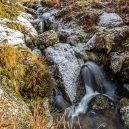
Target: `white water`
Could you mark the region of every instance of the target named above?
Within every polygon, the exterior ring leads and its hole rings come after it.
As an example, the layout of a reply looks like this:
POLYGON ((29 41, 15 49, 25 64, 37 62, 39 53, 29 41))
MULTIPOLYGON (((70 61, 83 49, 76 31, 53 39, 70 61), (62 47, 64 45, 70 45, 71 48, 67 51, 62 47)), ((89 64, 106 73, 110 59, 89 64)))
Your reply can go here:
MULTIPOLYGON (((99 86, 101 94, 102 93, 106 93, 104 94, 108 93, 112 94, 114 97, 114 90, 115 88, 113 84, 106 80, 106 79, 103 73, 100 68, 96 64, 91 62, 87 62, 82 68, 81 72, 85 87, 86 91, 86 94, 85 95, 81 100, 77 106, 78 107, 74 107, 74 106, 68 108, 68 118, 70 118, 74 119, 74 117, 80 115, 78 114, 83 114, 87 112, 89 101, 90 103, 90 100, 98 94, 100 93, 97 91, 95 91, 95 87, 98 86, 99 86), (97 83, 95 82, 98 81, 97 83), (104 89, 106 90, 103 90, 104 89)), ((108 94, 107 95, 108 97, 108 94)))
POLYGON ((81 113, 86 113, 88 106, 90 100, 98 94, 100 94, 96 91, 95 93, 93 90, 90 86, 86 86, 86 93, 84 97, 83 97, 78 105, 75 110, 75 114, 74 112, 73 117, 79 115, 81 113))

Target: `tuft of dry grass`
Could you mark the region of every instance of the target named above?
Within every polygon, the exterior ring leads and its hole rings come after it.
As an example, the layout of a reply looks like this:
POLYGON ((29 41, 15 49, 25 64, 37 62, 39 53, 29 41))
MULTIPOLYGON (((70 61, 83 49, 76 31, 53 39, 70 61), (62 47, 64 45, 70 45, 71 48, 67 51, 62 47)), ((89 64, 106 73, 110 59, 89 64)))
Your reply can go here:
MULTIPOLYGON (((48 118, 47 117, 45 114, 40 114, 39 109, 39 103, 38 105, 36 101, 32 107, 33 113, 33 119, 31 123, 31 129, 46 129, 45 125, 48 118)), ((44 112, 49 109, 46 109, 49 107, 47 107, 44 111, 44 112)), ((43 109, 42 108, 42 110, 43 110, 43 109)))
MULTIPOLYGON (((66 121, 66 118, 65 120, 67 112, 65 111, 61 116, 57 117, 56 121, 56 125, 54 129, 76 129, 75 125, 74 127, 74 122, 72 121, 73 122, 66 121)), ((79 117, 77 115, 77 123, 76 124, 78 125, 78 129, 82 129, 82 127, 80 123, 79 117)))

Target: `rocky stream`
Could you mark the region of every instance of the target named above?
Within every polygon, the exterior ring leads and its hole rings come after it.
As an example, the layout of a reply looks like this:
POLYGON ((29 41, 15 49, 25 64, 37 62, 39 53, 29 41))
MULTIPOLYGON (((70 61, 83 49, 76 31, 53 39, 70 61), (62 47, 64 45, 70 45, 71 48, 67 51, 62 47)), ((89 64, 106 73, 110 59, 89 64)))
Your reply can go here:
MULTIPOLYGON (((26 12, 20 12, 20 15, 15 20, 0 18, 0 41, 7 44, 11 44, 15 46, 29 47, 35 55, 42 55, 47 57, 47 65, 49 66, 54 82, 52 95, 51 102, 58 111, 53 114, 58 115, 66 112, 65 121, 65 128, 64 127, 64 123, 59 125, 59 129, 127 129, 129 128, 129 5, 122 3, 117 4, 114 2, 92 2, 80 1, 70 4, 63 2, 62 1, 60 6, 56 5, 48 5, 41 1, 37 2, 25 2, 24 7, 26 12), (25 34, 17 30, 11 29, 7 26, 10 22, 21 24, 24 28, 25 34)), ((46 129, 55 128, 53 123, 55 123, 51 115, 46 128, 46 129)), ((23 108, 30 114, 28 107, 23 108)))

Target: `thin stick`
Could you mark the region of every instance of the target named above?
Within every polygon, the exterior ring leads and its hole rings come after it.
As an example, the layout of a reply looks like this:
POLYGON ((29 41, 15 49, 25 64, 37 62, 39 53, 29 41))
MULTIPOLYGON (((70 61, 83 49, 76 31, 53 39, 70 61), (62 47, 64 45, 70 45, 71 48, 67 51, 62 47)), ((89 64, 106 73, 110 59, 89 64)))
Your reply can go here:
POLYGON ((96 129, 98 129, 105 124, 105 122, 101 124, 100 124, 98 128, 96 129))

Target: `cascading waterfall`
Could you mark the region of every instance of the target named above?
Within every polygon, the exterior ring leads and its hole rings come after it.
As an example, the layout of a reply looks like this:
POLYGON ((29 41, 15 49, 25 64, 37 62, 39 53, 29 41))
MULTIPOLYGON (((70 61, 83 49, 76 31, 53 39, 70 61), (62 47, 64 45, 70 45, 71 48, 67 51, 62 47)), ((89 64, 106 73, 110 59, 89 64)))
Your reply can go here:
POLYGON ((70 106, 72 107, 67 108, 68 113, 68 117, 66 118, 71 119, 72 119, 76 116, 77 116, 82 113, 82 114, 86 113, 88 106, 88 104, 92 98, 96 96, 97 94, 101 93, 109 97, 113 100, 116 95, 114 94, 115 88, 115 87, 111 82, 107 81, 102 71, 99 67, 99 66, 92 62, 88 62, 86 63, 82 66, 81 73, 83 80, 85 86, 86 92, 85 96, 84 96, 76 107, 70 106))

